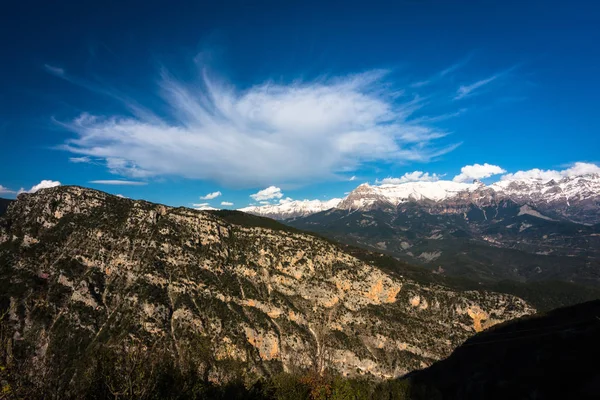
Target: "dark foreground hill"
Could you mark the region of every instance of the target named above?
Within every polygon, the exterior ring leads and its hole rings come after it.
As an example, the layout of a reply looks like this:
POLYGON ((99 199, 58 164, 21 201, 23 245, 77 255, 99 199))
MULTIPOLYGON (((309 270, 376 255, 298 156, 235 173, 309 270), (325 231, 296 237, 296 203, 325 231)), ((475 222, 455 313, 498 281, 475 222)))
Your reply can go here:
POLYGON ((498 325, 471 338, 455 350, 451 356, 423 370, 412 373, 405 383, 411 387, 411 398, 420 399, 440 398, 447 399, 600 399, 600 343, 600 300, 586 303, 553 311, 545 314, 528 317, 498 325))

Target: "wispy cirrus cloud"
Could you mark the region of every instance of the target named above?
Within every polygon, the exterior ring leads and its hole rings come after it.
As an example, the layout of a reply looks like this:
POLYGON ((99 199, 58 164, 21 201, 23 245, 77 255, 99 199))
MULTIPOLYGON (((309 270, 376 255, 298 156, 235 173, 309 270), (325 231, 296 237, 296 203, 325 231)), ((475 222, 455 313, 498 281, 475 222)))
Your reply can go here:
POLYGON ((451 151, 460 144, 441 141, 448 133, 423 123, 410 122, 410 116, 424 105, 415 99, 403 99, 388 79, 387 71, 376 70, 363 73, 284 84, 266 82, 244 89, 239 89, 202 71, 196 83, 182 83, 163 70, 159 84, 158 97, 168 111, 168 117, 155 114, 120 92, 62 74, 62 78, 100 93, 110 95, 124 104, 134 116, 82 114, 72 121, 59 123, 77 135, 60 146, 78 157, 87 157, 104 161, 111 173, 130 178, 142 178, 171 176, 213 181, 226 186, 257 187, 275 184, 303 184, 309 182, 339 179, 339 174, 355 171, 365 164, 375 162, 394 163, 427 162, 451 151))
POLYGON ((92 159, 91 158, 87 156, 82 156, 84 157, 70 157, 69 160, 72 163, 91 163, 92 161, 92 159))
POLYGON ((465 66, 470 60, 473 55, 469 55, 461 60, 440 71, 429 78, 424 80, 418 81, 411 84, 410 87, 415 88, 419 88, 424 87, 439 81, 446 76, 451 74, 461 68, 465 66))
POLYGON ((487 78, 480 80, 469 85, 461 85, 458 89, 456 95, 453 99, 458 100, 464 98, 473 94, 473 92, 479 88, 484 86, 498 79, 500 75, 496 74, 498 75, 493 75, 487 78))
POLYGON ((62 68, 54 66, 48 64, 44 64, 44 68, 50 73, 59 76, 64 76, 65 72, 66 71, 62 68))
POLYGON ((140 186, 147 185, 147 182, 138 181, 122 180, 93 180, 88 182, 94 184, 111 185, 132 186, 140 186))
POLYGON ((454 97, 454 100, 459 100, 477 94, 478 90, 479 89, 490 84, 491 83, 507 76, 513 71, 519 67, 519 63, 505 70, 492 75, 488 77, 467 85, 462 85, 458 88, 454 97))

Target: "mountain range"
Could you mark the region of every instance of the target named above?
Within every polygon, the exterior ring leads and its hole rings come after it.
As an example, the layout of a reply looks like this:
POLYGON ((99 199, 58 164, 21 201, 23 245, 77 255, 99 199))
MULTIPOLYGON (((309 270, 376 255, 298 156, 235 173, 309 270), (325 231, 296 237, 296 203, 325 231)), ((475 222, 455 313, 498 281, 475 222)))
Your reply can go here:
POLYGON ((301 229, 315 232, 339 241, 386 253, 411 263, 422 265, 439 274, 459 276, 484 282, 499 281, 505 279, 521 281, 560 280, 598 286, 600 281, 600 176, 595 174, 545 181, 533 179, 502 181, 488 186, 480 182, 464 183, 445 181, 374 185, 362 184, 331 208, 317 212, 286 218, 293 213, 287 208, 285 214, 277 214, 278 205, 246 211, 281 219, 285 223, 301 229))
MULTIPOLYGON (((233 375, 266 376, 295 369, 330 370, 342 375, 393 378, 442 359, 472 334, 497 323, 535 312, 535 306, 517 296, 482 290, 460 290, 435 282, 419 282, 397 271, 379 267, 376 262, 359 259, 336 244, 267 219, 233 211, 199 211, 130 200, 84 188, 63 186, 20 195, 0 219, 0 301, 6 317, 2 319, 4 353, 19 376, 30 378, 24 385, 59 398, 77 393, 73 381, 88 388, 85 379, 98 373, 98 354, 134 348, 156 349, 156 357, 170 359, 179 368, 195 367, 207 381, 226 382, 233 375)), ((152 351, 144 363, 153 365, 152 351)))
POLYGON ((346 210, 359 210, 363 211, 377 208, 382 209, 393 207, 410 202, 419 202, 441 206, 448 205, 472 205, 483 206, 502 200, 511 200, 518 204, 527 204, 545 214, 546 218, 562 220, 587 225, 600 224, 600 174, 589 174, 580 176, 565 177, 561 180, 523 179, 504 180, 488 185, 476 180, 472 184, 451 181, 414 182, 374 185, 362 184, 342 199, 337 198, 326 201, 315 200, 287 201, 277 204, 245 207, 239 210, 280 220, 312 214, 334 208, 346 210))

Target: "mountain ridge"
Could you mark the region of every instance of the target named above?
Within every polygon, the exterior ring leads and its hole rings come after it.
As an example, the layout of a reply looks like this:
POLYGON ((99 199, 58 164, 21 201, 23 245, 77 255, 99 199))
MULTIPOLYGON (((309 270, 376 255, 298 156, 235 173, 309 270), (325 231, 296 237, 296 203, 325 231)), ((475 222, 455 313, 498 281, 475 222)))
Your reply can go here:
POLYGON ((326 206, 331 205, 328 209, 365 210, 395 207, 408 202, 422 202, 426 204, 460 204, 464 206, 470 204, 481 206, 489 205, 492 201, 511 200, 521 205, 531 205, 551 217, 578 223, 591 225, 600 223, 600 174, 589 174, 579 176, 565 177, 559 180, 523 179, 504 180, 488 185, 476 180, 472 184, 451 181, 413 182, 375 185, 361 184, 340 201, 333 199, 331 204, 322 201, 320 208, 309 209, 295 208, 293 204, 277 204, 244 208, 243 211, 278 219, 284 219, 306 215, 327 210, 326 206))
POLYGON ((63 186, 21 195, 0 220, 0 303, 8 314, 12 356, 27 368, 22 373, 33 378, 29 385, 43 389, 46 381, 68 390, 71 381, 97 352, 121 348, 125 339, 150 347, 159 342, 166 352, 161 355, 179 365, 192 365, 209 379, 225 383, 233 372, 261 376, 295 368, 321 370, 330 368, 343 375, 382 378, 398 376, 442 358, 473 333, 499 322, 535 312, 535 308, 516 296, 485 291, 461 291, 432 283, 424 285, 357 259, 333 243, 302 232, 233 223, 219 217, 219 212, 199 211, 119 198, 96 190, 63 186), (45 371, 43 380, 35 371, 45 371))

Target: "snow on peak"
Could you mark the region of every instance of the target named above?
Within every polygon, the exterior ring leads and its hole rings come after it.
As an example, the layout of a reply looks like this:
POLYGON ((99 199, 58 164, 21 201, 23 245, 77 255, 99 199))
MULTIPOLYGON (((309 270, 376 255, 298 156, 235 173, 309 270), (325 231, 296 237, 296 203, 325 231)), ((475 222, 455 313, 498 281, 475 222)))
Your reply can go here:
POLYGON ((571 175, 554 176, 547 174, 533 174, 519 178, 515 175, 488 186, 479 180, 468 183, 444 180, 432 181, 420 181, 400 183, 389 183, 372 185, 365 183, 358 186, 343 199, 336 198, 327 201, 313 200, 299 200, 283 199, 277 204, 247 207, 239 210, 246 212, 278 219, 284 219, 305 216, 333 208, 348 210, 365 210, 382 207, 395 207, 402 203, 413 201, 428 201, 439 202, 467 194, 466 199, 476 200, 494 195, 525 204, 530 203, 536 206, 558 202, 570 206, 576 201, 592 199, 600 199, 600 174, 594 172, 583 175, 571 175))
POLYGON ((343 200, 339 198, 335 198, 333 199, 324 201, 318 200, 294 200, 286 199, 281 201, 277 204, 273 204, 258 206, 250 206, 238 210, 252 214, 264 216, 276 219, 285 219, 308 215, 333 208, 335 208, 343 200))
POLYGON ((365 185, 361 185, 349 194, 347 198, 342 201, 338 207, 344 209, 359 209, 372 206, 377 203, 388 203, 394 206, 407 201, 419 201, 423 200, 440 201, 454 196, 461 192, 468 191, 472 191, 480 187, 480 183, 465 183, 440 180, 432 182, 410 182, 398 184, 384 184, 375 186, 365 185))
POLYGON ((568 202, 569 199, 576 199, 581 200, 600 196, 600 174, 594 173, 575 176, 553 177, 549 180, 547 176, 535 177, 527 177, 519 179, 505 179, 490 185, 493 190, 511 197, 536 199, 548 202, 563 200, 568 202))

